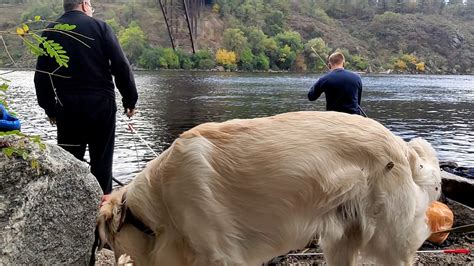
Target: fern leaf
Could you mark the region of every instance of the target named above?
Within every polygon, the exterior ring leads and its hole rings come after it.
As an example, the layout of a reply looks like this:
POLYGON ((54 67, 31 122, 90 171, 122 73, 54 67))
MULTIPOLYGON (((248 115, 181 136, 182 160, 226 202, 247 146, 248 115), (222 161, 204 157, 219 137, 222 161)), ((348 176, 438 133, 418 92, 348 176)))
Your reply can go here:
POLYGON ((66 51, 64 51, 62 46, 58 43, 54 42, 54 40, 48 40, 43 42, 43 46, 46 50, 48 54, 50 57, 54 57, 59 66, 69 67, 68 66, 69 57, 65 55, 66 51))
POLYGON ((46 53, 43 49, 36 45, 31 42, 25 38, 23 38, 23 40, 26 46, 35 56, 39 56, 46 55, 46 53))
POLYGON ((54 27, 54 29, 58 30, 69 31, 73 30, 77 27, 75 25, 65 24, 56 24, 54 27))

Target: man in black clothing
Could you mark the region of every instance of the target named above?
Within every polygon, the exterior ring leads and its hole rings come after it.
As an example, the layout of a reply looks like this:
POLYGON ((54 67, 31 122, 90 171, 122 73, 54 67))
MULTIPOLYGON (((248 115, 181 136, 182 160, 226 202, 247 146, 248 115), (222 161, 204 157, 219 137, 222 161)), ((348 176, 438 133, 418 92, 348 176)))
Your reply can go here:
MULTIPOLYGON (((46 56, 39 56, 37 63, 37 69, 54 75, 45 74, 37 71, 34 78, 37 96, 39 105, 44 109, 50 122, 57 125, 58 145, 70 152, 78 159, 83 160, 87 144, 89 148, 91 171, 99 182, 105 195, 112 191, 112 169, 115 129, 116 109, 114 83, 112 79, 114 75, 115 84, 123 98, 122 100, 126 115, 130 117, 134 115, 136 102, 138 97, 134 79, 130 66, 111 28, 105 22, 92 18, 93 10, 90 0, 63 0, 65 12, 56 22, 77 26, 73 31, 78 34, 69 33, 69 35, 79 38, 81 42, 64 34, 52 31, 45 31, 43 36, 58 43, 63 47, 69 57, 68 67, 59 67, 53 58, 46 56)), ((47 28, 54 28, 54 23, 47 28)))
POLYGON ((362 90, 362 82, 360 76, 350 71, 344 70, 344 65, 345 59, 343 54, 339 52, 334 52, 329 58, 329 67, 331 72, 321 77, 310 89, 308 93, 308 99, 311 101, 317 100, 324 91, 326 98, 326 109, 329 111, 337 111, 352 114, 364 114, 360 106, 362 90))

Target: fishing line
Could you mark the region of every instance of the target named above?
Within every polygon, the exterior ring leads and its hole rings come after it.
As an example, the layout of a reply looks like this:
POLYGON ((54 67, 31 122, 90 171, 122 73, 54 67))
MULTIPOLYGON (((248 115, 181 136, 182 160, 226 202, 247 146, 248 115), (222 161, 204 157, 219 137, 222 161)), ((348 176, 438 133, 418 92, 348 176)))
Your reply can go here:
MULTIPOLYGON (((416 253, 435 253, 454 254, 470 254, 470 250, 468 249, 447 249, 445 250, 428 250, 416 251, 416 253)), ((287 256, 321 256, 325 254, 321 252, 317 252, 319 253, 295 253, 284 255, 287 256)))
POLYGON ((122 121, 121 122, 125 124, 133 135, 137 137, 148 149, 155 157, 157 157, 160 155, 154 151, 144 139, 138 132, 136 128, 134 127, 132 122, 125 121, 122 119, 121 119, 122 121))

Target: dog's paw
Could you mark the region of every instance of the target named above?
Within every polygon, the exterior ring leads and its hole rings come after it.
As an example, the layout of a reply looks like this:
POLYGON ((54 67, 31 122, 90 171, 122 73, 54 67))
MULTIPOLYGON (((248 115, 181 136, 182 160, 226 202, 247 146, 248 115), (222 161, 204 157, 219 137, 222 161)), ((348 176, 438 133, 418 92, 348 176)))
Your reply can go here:
POLYGON ((133 266, 133 261, 130 256, 126 254, 122 254, 119 258, 117 262, 117 265, 122 266, 133 266))

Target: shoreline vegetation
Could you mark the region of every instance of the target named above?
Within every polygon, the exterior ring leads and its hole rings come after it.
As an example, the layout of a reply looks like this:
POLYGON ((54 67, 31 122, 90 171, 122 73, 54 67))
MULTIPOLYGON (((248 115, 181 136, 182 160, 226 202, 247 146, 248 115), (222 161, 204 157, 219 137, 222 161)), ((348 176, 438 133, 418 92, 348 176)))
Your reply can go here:
MULTIPOLYGON (((204 72, 227 73, 263 73, 267 74, 271 73, 280 74, 307 74, 322 75, 328 73, 328 71, 324 72, 303 71, 279 70, 231 70, 214 68, 212 69, 151 69, 139 68, 132 66, 134 73, 147 72, 157 72, 161 71, 174 72, 204 72)), ((386 75, 395 76, 418 75, 422 76, 424 75, 428 76, 433 75, 448 76, 452 75, 461 76, 470 76, 474 75, 474 73, 459 73, 455 74, 449 73, 429 73, 425 72, 421 73, 405 73, 392 71, 378 72, 371 72, 355 71, 348 69, 360 75, 386 75)), ((23 67, 0 67, 0 71, 13 71, 29 71, 34 72, 35 70, 31 68, 23 67)))
MULTIPOLYGON (((360 0, 356 1, 292 0, 207 0, 202 8, 198 24, 199 32, 195 38, 198 49, 193 55, 183 40, 176 50, 172 49, 162 13, 155 1, 147 0, 109 0, 95 2, 95 17, 107 21, 116 34, 134 69, 156 70, 161 69, 206 70, 250 72, 281 72, 324 73, 326 69, 325 61, 329 54, 337 50, 342 51, 346 57, 346 68, 355 72, 389 74, 473 74, 474 48, 474 1, 447 1, 440 0, 428 1, 360 0)), ((14 26, 39 16, 43 19, 54 20, 62 13, 61 0, 11 0, 0 5, 0 14, 4 19, 0 25, 0 30, 11 30, 14 26)), ((5 34, 5 40, 19 65, 34 68, 34 58, 21 49, 21 41, 13 41, 5 34)), ((0 52, 0 66, 9 67, 5 54, 0 52)))

